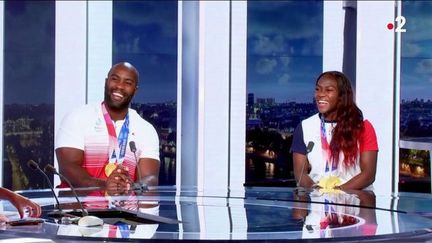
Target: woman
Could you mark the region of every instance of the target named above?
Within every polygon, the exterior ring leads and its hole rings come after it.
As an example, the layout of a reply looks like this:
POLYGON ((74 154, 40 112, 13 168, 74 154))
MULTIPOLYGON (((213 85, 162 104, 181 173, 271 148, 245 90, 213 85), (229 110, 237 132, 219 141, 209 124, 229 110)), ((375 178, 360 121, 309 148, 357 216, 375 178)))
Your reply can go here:
POLYGON ((375 179, 378 148, 376 136, 373 126, 368 120, 364 120, 360 109, 356 106, 350 81, 343 73, 335 71, 321 73, 317 80, 314 97, 319 113, 312 116, 302 121, 294 132, 292 147, 295 177, 300 187, 325 187, 330 184, 334 188, 324 188, 345 190, 352 189, 372 189, 372 184, 375 179), (307 151, 306 144, 310 144, 311 141, 314 145, 311 151, 307 151))

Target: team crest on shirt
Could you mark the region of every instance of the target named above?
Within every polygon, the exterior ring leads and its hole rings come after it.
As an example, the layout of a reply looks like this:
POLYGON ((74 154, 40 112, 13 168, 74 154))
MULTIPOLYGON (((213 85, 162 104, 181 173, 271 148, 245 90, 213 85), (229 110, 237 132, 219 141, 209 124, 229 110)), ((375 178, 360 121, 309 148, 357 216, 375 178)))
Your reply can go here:
POLYGON ((133 131, 131 131, 129 135, 131 140, 135 140, 135 132, 133 131))
POLYGON ((99 118, 98 118, 95 124, 95 127, 94 128, 96 132, 98 132, 103 131, 104 127, 105 126, 101 126, 106 124, 103 124, 101 119, 99 118))

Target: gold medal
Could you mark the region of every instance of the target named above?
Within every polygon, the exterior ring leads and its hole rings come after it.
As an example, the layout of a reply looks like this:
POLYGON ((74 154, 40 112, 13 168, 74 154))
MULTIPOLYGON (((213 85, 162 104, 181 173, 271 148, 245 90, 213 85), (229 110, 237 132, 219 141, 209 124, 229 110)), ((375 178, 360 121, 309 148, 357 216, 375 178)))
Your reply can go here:
POLYGON ((116 166, 114 163, 109 163, 105 165, 105 174, 108 178, 114 170, 115 170, 116 166))

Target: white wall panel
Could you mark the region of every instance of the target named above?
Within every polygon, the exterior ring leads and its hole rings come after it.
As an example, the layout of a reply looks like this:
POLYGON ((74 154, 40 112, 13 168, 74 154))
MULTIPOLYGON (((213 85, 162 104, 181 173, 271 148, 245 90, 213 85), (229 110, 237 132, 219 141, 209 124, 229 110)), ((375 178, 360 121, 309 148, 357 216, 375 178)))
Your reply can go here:
POLYGON ((88 80, 87 99, 87 103, 101 102, 103 100, 105 79, 109 70, 112 65, 112 24, 113 20, 112 5, 112 1, 88 1, 88 80))
MULTIPOLYGON (((234 192, 242 191, 245 180, 245 161, 246 121, 246 69, 247 25, 247 1, 232 1, 231 46, 231 57, 230 100, 230 123, 229 146, 229 187, 231 192, 236 191, 234 192)), ((244 195, 235 195, 239 197, 244 195)))
POLYGON ((343 58, 344 40, 344 16, 345 12, 343 8, 343 1, 324 1, 323 28, 323 71, 328 71, 333 70, 342 71, 343 58))
POLYGON ((395 160, 393 157, 393 124, 394 116, 393 111, 394 87, 394 32, 386 28, 387 24, 395 19, 395 3, 392 1, 358 1, 357 10, 357 76, 356 95, 357 103, 362 110, 365 118, 371 121, 375 128, 377 134, 379 147, 377 173, 374 185, 376 194, 386 193, 388 195, 392 190, 392 173, 395 160))
POLYGON ((230 3, 223 1, 200 1, 199 18, 199 60, 200 64, 199 73, 199 97, 198 120, 198 188, 208 191, 219 190, 227 190, 228 184, 228 147, 229 133, 228 135, 229 123, 228 117, 229 111, 229 39, 230 17, 229 13, 230 3))
MULTIPOLYGON (((84 104, 86 100, 86 94, 87 48, 87 24, 86 20, 87 8, 86 2, 78 1, 56 1, 55 48, 55 133, 56 133, 64 116, 71 110, 84 104)), ((56 175, 54 178, 54 185, 58 185, 60 181, 56 175)), ((54 163, 57 168, 57 159, 54 163)))

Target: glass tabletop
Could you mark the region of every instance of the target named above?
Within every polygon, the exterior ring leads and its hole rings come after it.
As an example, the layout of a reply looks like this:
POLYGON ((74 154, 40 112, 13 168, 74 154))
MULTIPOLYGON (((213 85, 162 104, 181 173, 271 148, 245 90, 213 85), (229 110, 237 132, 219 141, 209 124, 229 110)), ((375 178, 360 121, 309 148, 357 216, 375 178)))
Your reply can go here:
MULTIPOLYGON (((195 188, 178 188, 170 186, 152 188, 144 192, 132 192, 113 194, 94 188, 77 189, 77 194, 88 214, 102 219, 104 224, 100 226, 86 227, 78 225, 77 221, 82 215, 81 207, 69 189, 56 190, 60 201, 61 214, 56 214, 55 201, 49 190, 22 191, 22 194, 31 198, 43 206, 43 218, 45 222, 37 225, 17 226, 6 226, 2 228, 4 235, 40 237, 51 239, 75 240, 96 239, 104 240, 149 239, 182 240, 186 239, 197 240, 282 240, 321 239, 336 238, 342 240, 374 239, 381 237, 410 237, 414 234, 419 235, 428 235, 432 225, 432 211, 428 205, 432 198, 429 194, 404 193, 393 195, 377 195, 369 191, 358 191, 323 193, 317 190, 298 193, 293 188, 273 187, 247 187, 240 191, 200 191, 195 188)), ((4 204, 4 208, 10 209, 11 205, 4 204)))

